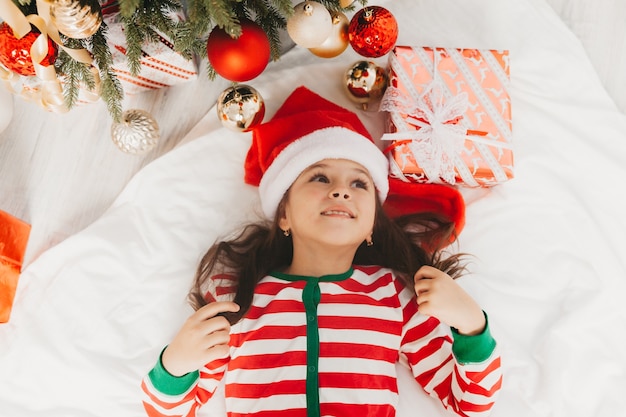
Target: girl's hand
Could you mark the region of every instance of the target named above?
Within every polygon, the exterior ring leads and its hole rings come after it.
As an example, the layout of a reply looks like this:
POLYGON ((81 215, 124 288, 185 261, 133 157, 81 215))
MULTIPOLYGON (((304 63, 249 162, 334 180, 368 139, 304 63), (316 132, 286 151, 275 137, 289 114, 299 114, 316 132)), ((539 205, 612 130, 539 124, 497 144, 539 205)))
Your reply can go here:
POLYGON ((222 312, 236 312, 240 309, 237 304, 230 302, 213 302, 202 307, 188 318, 172 341, 163 352, 162 359, 163 367, 171 374, 175 376, 181 376, 200 368, 213 360, 226 357, 229 353, 230 325, 227 319, 216 315, 222 312))
POLYGON ((459 333, 466 335, 475 335, 480 333, 484 330, 486 323, 484 315, 480 307, 472 297, 468 294, 447 274, 431 266, 424 266, 416 272, 414 279, 414 286, 420 312, 438 319, 449 326, 457 329, 459 333))

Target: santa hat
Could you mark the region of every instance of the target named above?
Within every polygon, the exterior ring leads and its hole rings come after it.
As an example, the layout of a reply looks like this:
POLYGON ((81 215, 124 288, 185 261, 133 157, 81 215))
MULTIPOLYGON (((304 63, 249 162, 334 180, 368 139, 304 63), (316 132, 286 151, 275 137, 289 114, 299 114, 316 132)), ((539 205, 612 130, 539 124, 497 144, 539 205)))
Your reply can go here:
POLYGON ((415 183, 407 182, 394 178, 389 178, 389 194, 383 206, 384 210, 389 217, 394 218, 410 214, 426 212, 441 216, 445 219, 453 223, 455 233, 452 240, 459 235, 463 228, 465 223, 465 203, 463 197, 457 188, 446 184, 430 183, 415 183))
POLYGON ((324 159, 347 159, 359 163, 368 169, 386 213, 392 218, 407 214, 429 212, 440 215, 454 222, 457 235, 464 225, 464 201, 457 189, 447 185, 408 183, 388 177, 388 160, 376 145, 356 114, 329 101, 302 86, 289 96, 270 121, 256 126, 252 130, 252 143, 245 161, 245 182, 259 187, 262 210, 267 217, 272 219, 282 198, 291 185, 306 168, 324 159))
POLYGON ((356 114, 325 99, 301 85, 286 100, 270 121, 256 126, 252 130, 252 143, 245 162, 245 182, 259 187, 262 210, 269 219, 273 218, 284 194, 303 171, 308 167, 324 159, 346 159, 359 163, 368 169, 381 201, 385 201, 388 191, 388 160, 376 145, 356 114))

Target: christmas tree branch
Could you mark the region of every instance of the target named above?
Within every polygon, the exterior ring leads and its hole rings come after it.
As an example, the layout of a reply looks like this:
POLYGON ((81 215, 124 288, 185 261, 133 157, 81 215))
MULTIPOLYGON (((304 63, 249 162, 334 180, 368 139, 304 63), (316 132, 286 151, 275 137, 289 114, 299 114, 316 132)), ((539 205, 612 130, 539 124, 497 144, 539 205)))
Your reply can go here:
POLYGON ((70 110, 77 102, 81 87, 85 87, 92 92, 96 87, 96 83, 90 65, 75 60, 63 50, 59 50, 59 55, 55 63, 56 72, 64 75, 63 84, 63 90, 65 105, 70 110))
MULTIPOLYGON (((177 10, 180 10, 181 6, 178 2, 169 0, 143 0, 130 16, 121 12, 120 21, 123 25, 127 43, 126 56, 131 74, 136 77, 141 71, 141 59, 143 55, 142 47, 147 42, 158 42, 160 35, 155 31, 159 30, 166 36, 171 38, 176 36, 175 30, 177 26, 175 22, 176 17, 172 14, 177 10)), ((131 7, 123 5, 127 2, 133 2, 134 5, 136 0, 124 0, 120 1, 121 10, 125 7, 131 7)))
POLYGON ((269 2, 265 1, 245 0, 245 8, 256 13, 256 21, 261 27, 267 35, 270 45, 271 58, 274 60, 279 60, 281 51, 280 38, 280 30, 285 28, 287 20, 284 15, 289 16, 294 12, 290 1, 276 1, 273 3, 277 4, 278 9, 272 6, 269 2))
POLYGON ((91 37, 89 45, 94 57, 94 63, 99 70, 101 82, 100 87, 101 98, 105 101, 109 112, 115 122, 117 122, 121 119, 122 109, 121 103, 124 95, 120 81, 118 80, 112 67, 113 63, 112 55, 106 40, 106 33, 108 29, 105 23, 103 22, 98 32, 91 37))

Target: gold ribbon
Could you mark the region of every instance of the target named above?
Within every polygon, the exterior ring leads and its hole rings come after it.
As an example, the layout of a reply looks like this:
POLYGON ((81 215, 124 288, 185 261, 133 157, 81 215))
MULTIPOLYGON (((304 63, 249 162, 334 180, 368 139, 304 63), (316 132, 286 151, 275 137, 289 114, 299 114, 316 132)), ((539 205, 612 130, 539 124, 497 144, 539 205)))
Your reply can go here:
POLYGON ((38 15, 33 14, 25 16, 17 6, 10 0, 0 0, 0 16, 11 28, 17 39, 21 38, 31 31, 31 24, 39 30, 40 34, 31 47, 30 54, 34 67, 36 76, 41 80, 41 87, 39 91, 30 90, 22 88, 20 92, 14 88, 14 84, 20 79, 19 75, 0 66, 0 77, 9 91, 29 101, 36 102, 46 110, 59 113, 66 113, 69 109, 64 101, 62 84, 57 75, 53 65, 46 66, 41 64, 48 54, 48 38, 52 39, 59 47, 77 61, 90 65, 96 84, 94 90, 81 90, 81 100, 89 102, 97 101, 99 97, 100 81, 98 70, 93 66, 93 59, 88 51, 84 49, 73 49, 65 47, 60 38, 58 30, 51 20, 50 15, 50 4, 42 0, 37 0, 38 15))

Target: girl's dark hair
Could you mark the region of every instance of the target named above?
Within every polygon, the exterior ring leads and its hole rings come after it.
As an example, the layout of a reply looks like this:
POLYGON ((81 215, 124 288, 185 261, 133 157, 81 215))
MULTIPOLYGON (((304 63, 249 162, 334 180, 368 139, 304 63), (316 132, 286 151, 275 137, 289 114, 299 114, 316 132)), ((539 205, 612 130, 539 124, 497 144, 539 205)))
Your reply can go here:
MULTIPOLYGON (((234 302, 240 306, 238 313, 224 313, 231 323, 239 321, 250 307, 255 287, 260 280, 271 272, 290 265, 293 255, 292 238, 284 236, 278 225, 280 214, 284 212, 284 206, 288 193, 286 193, 278 208, 276 217, 273 222, 256 223, 245 226, 240 234, 229 240, 216 243, 207 252, 200 261, 189 297, 190 304, 197 309, 207 304, 205 292, 210 279, 217 274, 225 272, 237 279, 234 302)), ((433 266, 447 273, 453 278, 459 277, 466 268, 461 261, 464 254, 455 254, 444 257, 442 250, 454 237, 454 223, 434 214, 422 213, 390 219, 383 210, 378 198, 372 239, 374 244, 368 247, 365 242, 357 249, 353 263, 357 265, 377 265, 395 270, 408 288, 413 290, 412 278, 419 268, 425 265, 433 266)))

